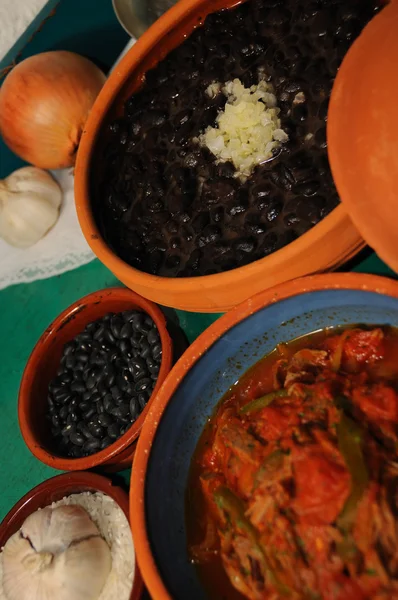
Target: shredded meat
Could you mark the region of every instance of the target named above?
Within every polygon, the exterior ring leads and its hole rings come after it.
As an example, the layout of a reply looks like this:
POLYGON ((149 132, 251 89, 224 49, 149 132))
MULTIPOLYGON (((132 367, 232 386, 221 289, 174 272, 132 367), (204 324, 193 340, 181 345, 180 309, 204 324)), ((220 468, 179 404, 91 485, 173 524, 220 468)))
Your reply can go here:
POLYGON ((325 337, 313 347, 308 346, 292 352, 284 344, 283 357, 273 361, 265 378, 271 387, 266 393, 253 377, 221 404, 212 421, 212 434, 204 452, 199 457, 202 489, 207 505, 205 537, 206 552, 200 555, 203 561, 212 560, 217 551, 232 585, 244 596, 252 600, 393 600, 398 599, 398 402, 397 386, 398 369, 390 354, 398 349, 397 335, 388 330, 356 328, 325 337))

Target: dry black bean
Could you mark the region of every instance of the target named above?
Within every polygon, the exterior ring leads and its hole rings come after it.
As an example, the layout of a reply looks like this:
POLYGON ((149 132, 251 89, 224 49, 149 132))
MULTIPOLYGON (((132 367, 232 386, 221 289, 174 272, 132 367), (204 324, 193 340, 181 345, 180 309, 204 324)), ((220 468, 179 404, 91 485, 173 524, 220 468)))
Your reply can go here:
POLYGON ((81 446, 84 444, 85 440, 84 436, 76 432, 74 432, 70 434, 70 441, 74 444, 80 446, 81 446))
POLYGON ((110 412, 114 407, 115 406, 115 402, 113 397, 111 394, 108 394, 104 397, 103 401, 103 405, 106 412, 110 412))
POLYGON ((69 344, 67 353, 62 356, 65 366, 59 368, 57 377, 49 384, 47 417, 51 423, 52 434, 57 441, 58 452, 73 457, 89 455, 110 444, 127 430, 138 416, 145 405, 154 385, 150 371, 159 368, 160 359, 153 356, 153 350, 161 349, 157 328, 149 315, 136 311, 125 311, 125 313, 108 315, 106 319, 102 319, 87 326, 85 331, 69 344), (140 393, 138 398, 134 387, 138 384, 148 391, 140 393), (73 368, 67 369, 66 361, 74 358, 73 368), (112 327, 118 329, 119 338, 115 337, 112 327))
POLYGON ((129 339, 132 333, 132 326, 130 322, 126 322, 122 327, 120 333, 120 337, 123 339, 129 339))
POLYGON ((152 355, 155 360, 159 360, 162 354, 162 349, 161 344, 156 344, 152 349, 152 355))
POLYGON ((75 365, 76 360, 73 354, 69 354, 71 355, 68 355, 65 361, 65 365, 67 369, 73 369, 75 365))
POLYGON ((91 433, 93 437, 99 438, 100 440, 103 435, 103 428, 100 423, 93 422, 89 422, 88 424, 88 428, 91 433))
POLYGON ((137 393, 145 391, 151 386, 152 386, 152 380, 149 378, 144 378, 142 379, 136 383, 135 388, 135 390, 137 393))
POLYGON ((73 341, 70 342, 66 343, 63 350, 63 354, 64 356, 68 356, 75 351, 75 342, 73 341))
POLYGON ((101 324, 95 332, 93 336, 94 339, 102 342, 104 336, 105 330, 105 329, 104 325, 101 324))
POLYGON ((91 438, 84 443, 83 447, 83 451, 89 454, 90 454, 96 451, 100 448, 101 443, 99 439, 95 438, 91 438))
POLYGON ((153 345, 157 344, 159 341, 159 336, 158 332, 156 328, 150 328, 152 329, 148 332, 147 339, 150 344, 153 345))
POLYGON ((76 360, 81 362, 85 363, 88 361, 89 357, 87 352, 85 352, 79 351, 81 352, 76 352, 75 355, 76 360))
POLYGON ((112 335, 117 339, 121 338, 120 337, 121 330, 123 326, 123 322, 122 321, 119 317, 115 316, 111 318, 110 325, 112 335))
POLYGON ((101 426, 106 427, 110 425, 113 421, 112 417, 107 413, 103 413, 98 416, 98 422, 101 426))
POLYGON ((130 401, 129 407, 130 415, 133 422, 137 417, 140 412, 140 407, 139 402, 137 397, 132 397, 130 401))
POLYGON ((141 409, 142 410, 144 409, 147 403, 148 399, 145 393, 139 393, 138 396, 138 402, 141 409))
POLYGON ((84 394, 83 393, 86 391, 86 387, 82 380, 79 379, 72 382, 70 387, 71 391, 84 394))
POLYGON ((86 423, 80 422, 77 426, 78 431, 86 438, 89 439, 93 437, 91 432, 85 424, 86 423))
POLYGON ((125 339, 122 339, 118 344, 120 350, 123 355, 127 354, 129 351, 131 347, 131 345, 129 341, 125 339))
POLYGON ((69 413, 69 407, 66 405, 62 407, 59 412, 59 415, 62 420, 66 420, 67 417, 69 413))
POLYGON ((112 416, 117 417, 115 418, 122 419, 129 414, 130 411, 129 406, 122 404, 123 405, 114 408, 111 412, 112 416))
POLYGON ((65 426, 61 431, 62 436, 68 436, 75 431, 75 427, 73 424, 69 424, 65 426))
POLYGON ((112 423, 112 424, 108 426, 107 431, 108 436, 112 439, 116 439, 120 434, 120 428, 118 424, 114 423, 112 423))
POLYGON ((107 436, 103 438, 100 444, 100 449, 103 449, 107 447, 114 442, 113 441, 109 436, 107 436))

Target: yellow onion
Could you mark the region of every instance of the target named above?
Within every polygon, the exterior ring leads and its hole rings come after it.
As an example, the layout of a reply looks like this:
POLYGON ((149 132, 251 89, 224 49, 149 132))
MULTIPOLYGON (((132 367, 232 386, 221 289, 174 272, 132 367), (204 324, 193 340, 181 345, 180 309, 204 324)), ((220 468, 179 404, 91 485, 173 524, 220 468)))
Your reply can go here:
POLYGON ((27 58, 12 69, 0 89, 0 132, 4 140, 12 151, 27 162, 44 169, 54 169, 68 167, 74 165, 76 153, 86 120, 94 102, 105 81, 105 74, 89 60, 75 53, 64 51, 50 51, 27 58))

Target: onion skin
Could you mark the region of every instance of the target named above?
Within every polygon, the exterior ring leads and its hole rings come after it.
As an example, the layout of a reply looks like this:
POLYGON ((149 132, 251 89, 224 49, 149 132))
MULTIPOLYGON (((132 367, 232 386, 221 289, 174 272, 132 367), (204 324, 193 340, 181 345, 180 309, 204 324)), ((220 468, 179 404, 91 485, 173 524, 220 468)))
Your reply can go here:
POLYGON ((7 146, 21 158, 33 165, 45 169, 65 168, 74 165, 77 150, 83 129, 92 106, 106 79, 102 71, 89 60, 77 54, 66 51, 52 51, 29 57, 13 68, 6 78, 0 89, 0 132, 7 146))

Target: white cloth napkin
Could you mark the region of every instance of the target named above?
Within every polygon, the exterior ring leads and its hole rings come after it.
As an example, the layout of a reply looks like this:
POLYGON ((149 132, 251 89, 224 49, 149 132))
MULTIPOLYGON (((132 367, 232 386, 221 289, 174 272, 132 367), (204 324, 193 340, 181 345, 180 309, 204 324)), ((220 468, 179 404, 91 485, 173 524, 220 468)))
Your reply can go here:
POLYGON ((0 60, 4 57, 18 39, 24 32, 47 3, 47 0, 0 0, 0 21, 1 25, 0 46, 0 60))
MULTIPOLYGON (((12 247, 0 239, 0 290, 5 288, 12 284, 25 283, 58 275, 88 263, 95 258, 88 245, 80 229, 75 208, 73 188, 74 181, 72 169, 56 171, 52 173, 59 183, 63 191, 63 201, 59 219, 53 228, 46 236, 33 246, 27 249, 20 249, 12 247)), ((131 39, 115 63, 115 66, 136 40, 131 39)))

